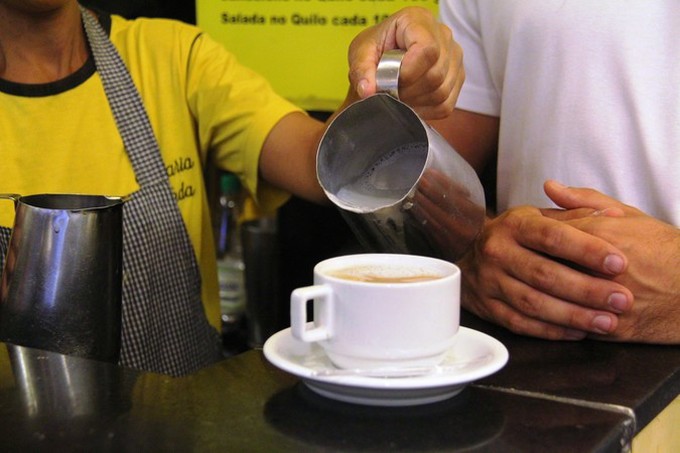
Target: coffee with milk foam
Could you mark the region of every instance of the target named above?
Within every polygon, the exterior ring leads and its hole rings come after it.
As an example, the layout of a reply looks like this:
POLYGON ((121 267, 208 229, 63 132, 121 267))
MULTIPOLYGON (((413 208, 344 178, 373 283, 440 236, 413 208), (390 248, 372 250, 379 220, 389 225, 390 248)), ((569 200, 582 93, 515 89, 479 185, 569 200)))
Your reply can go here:
POLYGON ((445 276, 431 269, 420 267, 413 267, 381 265, 368 265, 360 266, 358 265, 339 269, 328 272, 328 275, 337 278, 348 280, 372 283, 411 283, 435 280, 445 276))

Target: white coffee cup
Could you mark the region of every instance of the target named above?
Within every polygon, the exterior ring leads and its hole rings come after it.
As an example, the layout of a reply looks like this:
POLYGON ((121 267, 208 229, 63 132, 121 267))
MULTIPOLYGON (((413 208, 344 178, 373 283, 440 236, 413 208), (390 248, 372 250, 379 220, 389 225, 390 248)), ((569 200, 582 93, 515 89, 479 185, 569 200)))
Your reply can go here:
POLYGON ((304 342, 318 342, 335 366, 342 368, 368 369, 436 366, 452 346, 459 327, 460 307, 460 269, 448 261, 422 256, 384 253, 349 255, 328 259, 317 264, 314 269, 314 285, 296 289, 291 293, 291 330, 293 337, 304 342), (307 322, 307 304, 313 301, 313 322, 307 322), (365 274, 374 275, 366 282, 356 278, 366 279, 365 274))

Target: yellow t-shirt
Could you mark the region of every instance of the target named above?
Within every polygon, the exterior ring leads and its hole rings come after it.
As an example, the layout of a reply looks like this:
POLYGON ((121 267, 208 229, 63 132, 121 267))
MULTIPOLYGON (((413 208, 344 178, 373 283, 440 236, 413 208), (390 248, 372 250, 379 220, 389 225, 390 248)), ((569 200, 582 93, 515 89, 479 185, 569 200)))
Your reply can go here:
MULTIPOLYGON (((287 196, 258 179, 258 163, 261 147, 271 128, 285 115, 299 109, 274 93, 265 79, 239 64, 233 55, 194 26, 166 19, 147 19, 127 20, 117 16, 102 16, 101 21, 126 65, 140 94, 159 145, 169 179, 201 268, 203 301, 210 324, 219 327, 219 309, 214 248, 209 211, 202 172, 208 159, 214 159, 220 167, 240 175, 245 186, 268 211, 284 202, 287 196)), ((0 193, 34 194, 39 193, 78 193, 125 196, 137 190, 138 186, 107 101, 100 78, 90 61, 76 73, 60 81, 44 85, 22 85, 0 80, 0 193)), ((12 202, 1 201, 0 206, 0 226, 12 227, 14 213, 12 202)))

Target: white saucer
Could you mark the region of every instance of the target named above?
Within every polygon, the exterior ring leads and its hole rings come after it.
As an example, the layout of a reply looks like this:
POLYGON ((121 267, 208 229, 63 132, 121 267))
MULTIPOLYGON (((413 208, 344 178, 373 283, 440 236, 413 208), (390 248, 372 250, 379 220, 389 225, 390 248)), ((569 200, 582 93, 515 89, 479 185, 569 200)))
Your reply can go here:
POLYGON ((330 361, 321 347, 314 343, 306 343, 293 338, 290 328, 280 331, 269 338, 265 343, 263 349, 264 355, 273 365, 302 379, 306 386, 322 396, 345 402, 377 406, 406 406, 438 402, 449 398, 459 393, 465 386, 473 381, 495 373, 506 364, 509 356, 506 347, 497 340, 481 332, 465 327, 460 327, 455 344, 447 354, 442 364, 434 371, 422 375, 399 377, 375 377, 362 375, 344 374, 332 375, 337 369, 330 361), (330 375, 323 375, 327 371, 330 375))

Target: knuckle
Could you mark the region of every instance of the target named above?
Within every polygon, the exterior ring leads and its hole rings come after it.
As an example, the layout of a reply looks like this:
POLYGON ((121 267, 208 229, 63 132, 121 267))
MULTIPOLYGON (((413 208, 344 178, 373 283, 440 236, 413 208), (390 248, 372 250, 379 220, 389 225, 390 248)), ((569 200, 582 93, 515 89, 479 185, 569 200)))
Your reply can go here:
POLYGON ((557 274, 553 270, 550 266, 539 266, 531 271, 531 278, 532 286, 545 290, 550 289, 554 287, 558 280, 557 274))
POLYGON ((539 241, 542 246, 543 250, 549 254, 554 254, 562 249, 564 242, 564 231, 560 228, 554 228, 550 225, 540 225, 536 232, 538 235, 539 241))
POLYGON ((512 231, 520 228, 523 223, 523 215, 521 214, 522 208, 517 208, 506 212, 499 217, 497 219, 499 225, 504 228, 512 231))
POLYGON ((420 57, 422 60, 422 64, 429 68, 432 68, 436 66, 440 58, 440 47, 434 44, 427 45, 423 47, 420 57))
POLYGON ((526 215, 527 209, 518 209, 505 219, 505 226, 516 232, 517 236, 527 238, 532 243, 546 253, 553 254, 561 250, 567 239, 566 234, 567 230, 562 227, 556 227, 557 223, 551 222, 536 221, 536 216, 532 215, 526 215))
POLYGON ((500 241, 492 238, 483 243, 480 248, 482 255, 493 262, 499 262, 502 258, 504 254, 505 248, 500 241))
POLYGON ((527 322, 521 315, 514 313, 510 313, 505 319, 504 325, 511 331, 518 334, 524 334, 528 333, 528 329, 527 322))
POLYGON ((579 284, 572 286, 576 292, 577 301, 583 304, 590 305, 594 305, 601 304, 605 307, 607 296, 614 291, 609 291, 609 288, 603 288, 602 285, 592 284, 588 281, 583 284, 579 284))
POLYGON ((590 317, 586 318, 580 315, 578 311, 570 311, 567 316, 567 326, 577 329, 582 329, 589 330, 589 324, 590 317))
POLYGON ((526 291, 514 299, 514 306, 523 314, 533 318, 537 318, 542 314, 545 304, 545 300, 540 293, 533 291, 526 291))
POLYGON ((609 249, 609 245, 605 243, 598 240, 590 243, 586 243, 583 249, 583 256, 590 261, 592 265, 599 266, 604 260, 607 255, 611 253, 609 249))
POLYGON ((432 81, 433 86, 439 86, 435 89, 429 94, 430 102, 434 105, 440 105, 445 104, 449 97, 449 91, 443 84, 443 79, 438 79, 432 81))

